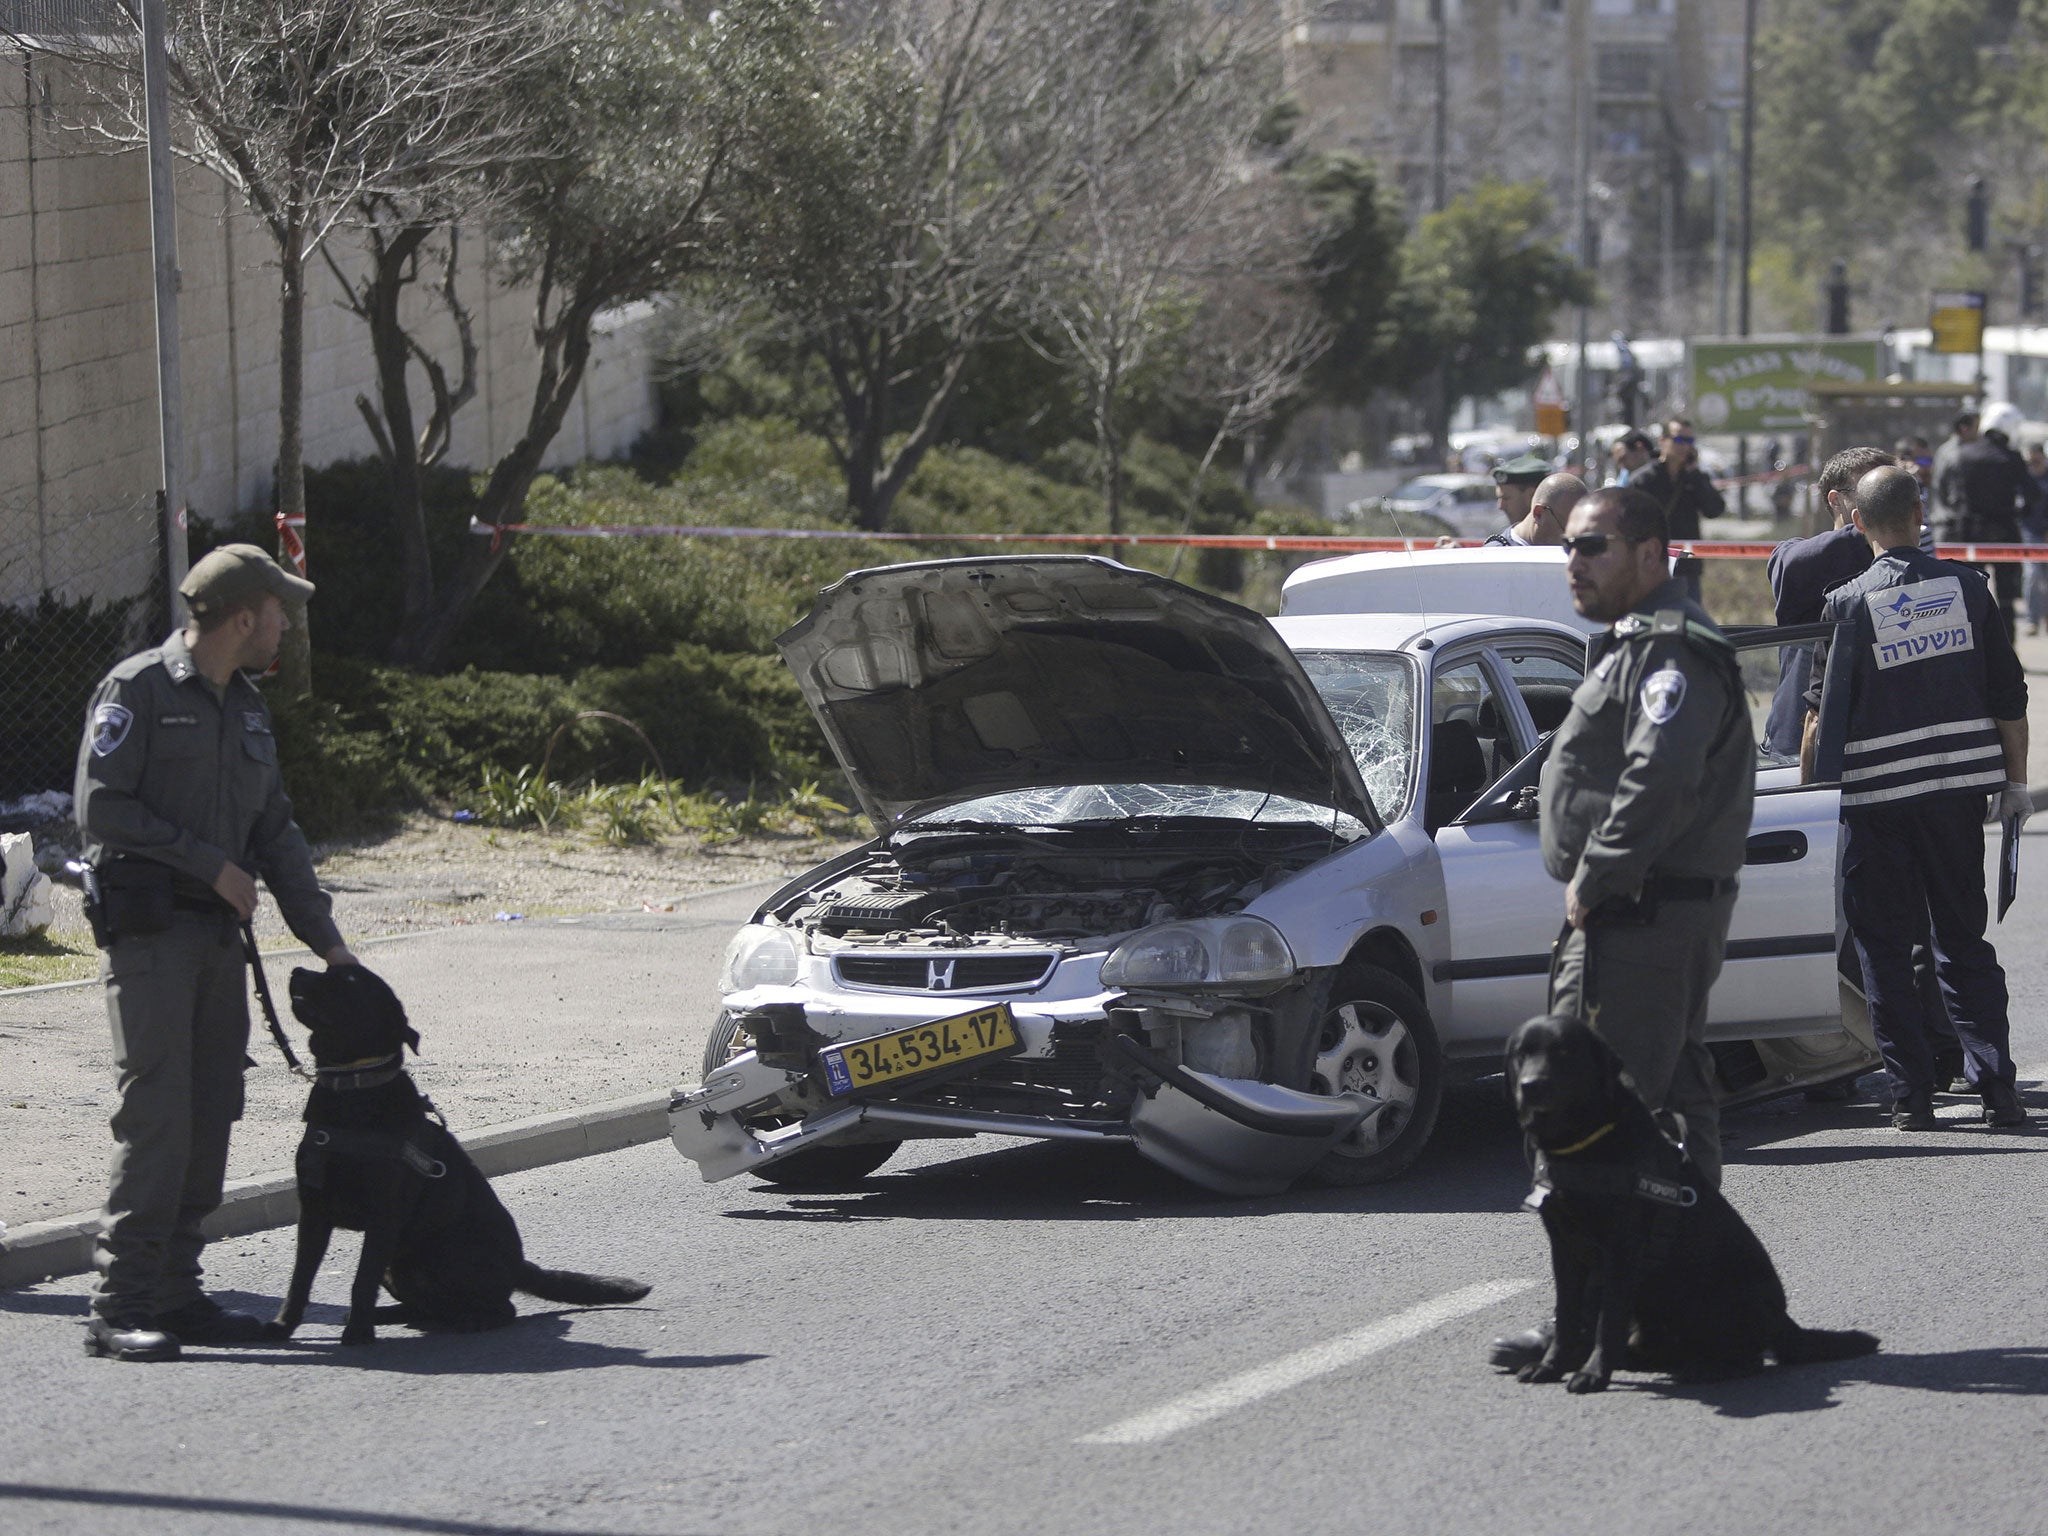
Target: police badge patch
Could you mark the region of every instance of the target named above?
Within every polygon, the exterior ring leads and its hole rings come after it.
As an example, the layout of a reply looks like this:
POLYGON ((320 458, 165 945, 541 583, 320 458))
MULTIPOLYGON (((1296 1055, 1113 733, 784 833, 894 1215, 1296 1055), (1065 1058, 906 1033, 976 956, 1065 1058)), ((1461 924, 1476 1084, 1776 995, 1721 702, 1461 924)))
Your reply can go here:
POLYGON ((1686 693, 1687 683, 1683 674, 1674 667, 1667 666, 1651 674, 1642 684, 1640 694, 1641 702, 1645 712, 1652 722, 1659 725, 1667 723, 1678 713, 1686 693))
POLYGON ((133 714, 127 707, 109 701, 98 706, 92 718, 92 751, 95 756, 104 757, 116 750, 126 738, 133 721, 133 714))

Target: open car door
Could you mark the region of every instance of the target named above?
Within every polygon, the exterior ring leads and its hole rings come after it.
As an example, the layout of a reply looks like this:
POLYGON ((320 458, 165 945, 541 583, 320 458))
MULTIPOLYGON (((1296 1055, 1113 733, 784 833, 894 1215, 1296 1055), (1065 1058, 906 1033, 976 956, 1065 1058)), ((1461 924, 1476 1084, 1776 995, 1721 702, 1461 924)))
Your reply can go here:
MULTIPOLYGON (((1848 983, 1837 966, 1843 934, 1839 900, 1840 762, 1848 692, 1841 671, 1832 667, 1824 702, 1814 783, 1801 784, 1798 760, 1772 751, 1765 741, 1767 718, 1784 674, 1796 668, 1802 676, 1812 641, 1829 633, 1825 624, 1738 632, 1734 638, 1759 747, 1756 801, 1723 970, 1711 996, 1707 1032, 1726 1104, 1736 1104, 1858 1075, 1880 1062, 1859 988, 1848 983)), ((1833 657, 1848 657, 1848 648, 1836 646, 1833 657)))
MULTIPOLYGON (((1785 667, 1800 665, 1794 651, 1829 632, 1826 625, 1748 631, 1734 637, 1759 750, 1755 810, 1723 969, 1710 999, 1707 1032, 1726 1104, 1740 1104, 1857 1075, 1879 1063, 1860 992, 1836 968, 1842 935, 1838 896, 1839 771, 1846 686, 1827 695, 1816 783, 1801 785, 1797 759, 1772 754, 1763 746, 1766 720, 1785 667)), ((1452 959, 1439 964, 1437 980, 1448 981, 1459 1035, 1505 1034, 1546 1005, 1549 953, 1562 921, 1563 893, 1541 870, 1536 788, 1553 718, 1538 712, 1546 693, 1518 676, 1511 680, 1525 703, 1521 728, 1543 733, 1542 743, 1485 789, 1462 814, 1435 834, 1450 908, 1452 959)))

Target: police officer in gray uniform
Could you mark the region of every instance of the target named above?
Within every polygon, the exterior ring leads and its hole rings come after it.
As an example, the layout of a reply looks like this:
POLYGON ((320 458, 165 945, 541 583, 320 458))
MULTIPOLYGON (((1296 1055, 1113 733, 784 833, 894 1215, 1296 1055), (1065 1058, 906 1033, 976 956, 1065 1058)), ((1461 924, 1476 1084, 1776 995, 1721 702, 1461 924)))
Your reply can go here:
MULTIPOLYGON (((1709 992, 1720 970, 1751 818, 1757 757, 1754 736, 1733 647, 1670 571, 1662 507, 1634 488, 1607 487, 1581 501, 1566 525, 1567 572, 1578 613, 1613 626, 1593 644, 1592 665, 1554 739, 1540 779, 1541 835, 1546 869, 1566 885, 1567 924, 1553 962, 1550 1011, 1582 1016, 1618 1054, 1646 1103, 1682 1117, 1684 1143, 1706 1181, 1719 1185, 1721 1149, 1713 1065, 1703 1038, 1709 992)), ((1548 1324, 1492 1341, 1488 1359, 1509 1370, 1538 1357, 1551 1341, 1548 1324)))
POLYGON ((115 666, 94 695, 75 780, 75 812, 89 865, 88 908, 100 946, 121 1100, 111 1122, 116 1144, 95 1264, 100 1273, 87 1340, 88 1353, 137 1362, 178 1358, 181 1344, 245 1344, 261 1337, 258 1318, 225 1310, 201 1289, 202 1220, 220 1204, 231 1126, 241 1113, 249 1024, 239 927, 255 910, 260 872, 294 933, 331 966, 355 963, 336 927, 281 781, 269 710, 243 670, 269 667, 288 624, 284 604, 314 591, 253 545, 218 548, 193 566, 180 588, 194 617, 185 630, 115 666))
POLYGON ((1612 622, 1555 738, 1540 781, 1541 829, 1546 869, 1567 884, 1567 928, 1553 968, 1551 1011, 1582 1015, 1618 1053, 1650 1107, 1671 1109, 1684 1118, 1686 1147, 1706 1178, 1718 1184, 1721 1158, 1713 1067, 1703 1039, 1708 993, 1719 972, 1751 818, 1756 766, 1755 742, 1733 647, 1668 570, 1662 510, 1644 493, 1628 488, 1598 492, 1573 513, 1565 541, 1574 605, 1584 617, 1612 622))

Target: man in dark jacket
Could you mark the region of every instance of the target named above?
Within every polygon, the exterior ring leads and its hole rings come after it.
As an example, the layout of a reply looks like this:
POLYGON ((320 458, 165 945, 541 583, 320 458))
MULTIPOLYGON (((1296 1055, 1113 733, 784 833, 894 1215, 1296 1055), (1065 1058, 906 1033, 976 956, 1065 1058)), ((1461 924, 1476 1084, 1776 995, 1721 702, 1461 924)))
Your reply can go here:
MULTIPOLYGON (((2026 469, 2024 458, 2012 446, 2007 428, 2019 425, 2019 412, 2005 404, 1987 409, 1978 438, 1958 449, 1942 470, 1936 487, 1941 500, 1958 511, 1949 536, 1962 543, 2021 543, 2020 520, 2034 518, 2041 508, 2041 490, 2026 469)), ((2022 589, 2023 573, 2019 563, 2000 562, 1984 573, 1993 584, 1998 609, 2009 640, 2015 632, 2015 608, 2022 589)))
POLYGON ((1690 422, 1675 416, 1664 423, 1657 460, 1629 478, 1629 488, 1648 494, 1662 512, 1670 540, 1685 543, 1700 538, 1703 519, 1720 517, 1725 511, 1724 499, 1707 474, 1699 468, 1696 441, 1690 422))

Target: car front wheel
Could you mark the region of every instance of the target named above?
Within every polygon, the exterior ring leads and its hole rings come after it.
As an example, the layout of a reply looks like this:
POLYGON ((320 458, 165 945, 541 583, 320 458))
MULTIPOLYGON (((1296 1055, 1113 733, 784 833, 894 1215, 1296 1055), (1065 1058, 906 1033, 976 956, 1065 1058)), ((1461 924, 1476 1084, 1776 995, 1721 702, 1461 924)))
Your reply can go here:
MULTIPOLYGON (((751 1171, 753 1176, 773 1185, 800 1190, 826 1192, 852 1188, 881 1166, 902 1144, 893 1139, 828 1145, 800 1151, 751 1171)), ((705 1078, 728 1061, 751 1047, 739 1037, 737 1024, 730 1014, 721 1013, 705 1049, 703 1068, 705 1078)), ((790 1118, 764 1114, 744 1121, 750 1130, 768 1130, 790 1123, 790 1118)))
POLYGON ((1423 1002, 1400 978, 1376 966, 1349 966, 1338 976, 1310 1048, 1306 1085, 1308 1091, 1321 1094, 1362 1093, 1386 1104, 1330 1151, 1307 1173, 1307 1183, 1338 1187, 1360 1186, 1392 1179, 1410 1168, 1429 1138, 1441 1103, 1444 1064, 1436 1033, 1423 1002))

